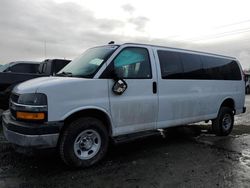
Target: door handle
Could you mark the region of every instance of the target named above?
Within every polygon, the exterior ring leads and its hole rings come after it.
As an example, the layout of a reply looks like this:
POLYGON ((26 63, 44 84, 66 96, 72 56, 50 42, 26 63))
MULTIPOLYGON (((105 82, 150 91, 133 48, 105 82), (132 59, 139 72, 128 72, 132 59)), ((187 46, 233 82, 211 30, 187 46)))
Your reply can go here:
POLYGON ((157 83, 155 82, 153 82, 153 94, 156 94, 157 92, 157 83))

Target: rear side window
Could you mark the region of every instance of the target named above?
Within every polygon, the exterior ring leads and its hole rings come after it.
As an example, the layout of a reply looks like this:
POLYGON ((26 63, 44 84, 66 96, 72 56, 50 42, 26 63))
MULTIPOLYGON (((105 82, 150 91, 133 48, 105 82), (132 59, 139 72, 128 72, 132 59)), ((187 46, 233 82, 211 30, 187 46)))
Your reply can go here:
POLYGON ((157 51, 160 63, 161 69, 162 79, 183 79, 216 80, 242 80, 240 69, 236 61, 231 59, 221 58, 210 56, 192 54, 180 52, 176 52, 161 50, 157 51))
POLYGON ((203 79, 203 75, 202 64, 200 56, 192 54, 176 52, 168 51, 158 51, 158 54, 160 62, 161 68, 162 78, 167 79, 203 79))
POLYGON ((204 75, 206 79, 219 80, 241 80, 241 72, 238 65, 236 61, 233 60, 220 58, 207 56, 203 56, 202 59, 203 63, 204 75))
POLYGON ((202 61, 201 60, 200 56, 195 54, 180 53, 181 58, 183 66, 183 71, 182 78, 185 79, 203 79, 202 61))
POLYGON ((163 79, 179 79, 182 77, 183 69, 180 57, 178 52, 166 51, 160 50, 158 52, 157 51, 159 59, 161 68, 161 74, 163 79))
POLYGON ((241 71, 237 62, 236 61, 232 61, 230 62, 231 78, 233 80, 242 80, 242 78, 241 71))

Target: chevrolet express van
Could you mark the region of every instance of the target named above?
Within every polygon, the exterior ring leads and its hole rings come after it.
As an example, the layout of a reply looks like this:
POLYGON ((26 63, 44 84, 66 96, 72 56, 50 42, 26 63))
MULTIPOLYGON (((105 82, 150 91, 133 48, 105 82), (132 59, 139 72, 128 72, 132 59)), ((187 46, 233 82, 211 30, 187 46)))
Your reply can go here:
POLYGON ((15 87, 11 96, 9 110, 3 113, 2 121, 4 134, 8 141, 19 146, 42 148, 47 147, 57 147, 63 161, 67 164, 74 167, 86 167, 95 164, 104 157, 110 140, 120 140, 135 136, 147 135, 150 131, 197 122, 212 120, 212 129, 217 136, 226 136, 232 131, 235 115, 245 112, 244 102, 245 98, 245 87, 244 76, 240 65, 236 58, 207 53, 150 45, 127 43, 120 45, 113 44, 91 48, 75 59, 65 67, 54 77, 46 77, 34 79, 23 83, 15 87))

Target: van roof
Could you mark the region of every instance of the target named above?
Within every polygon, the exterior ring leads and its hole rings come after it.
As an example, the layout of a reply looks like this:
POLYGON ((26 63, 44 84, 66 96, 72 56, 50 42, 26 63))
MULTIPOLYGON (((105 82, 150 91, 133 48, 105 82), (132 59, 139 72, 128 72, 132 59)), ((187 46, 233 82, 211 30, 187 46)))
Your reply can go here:
POLYGON ((211 53, 198 51, 185 49, 180 48, 176 48, 164 46, 158 45, 147 44, 139 43, 124 43, 123 45, 131 44, 132 45, 143 45, 147 46, 156 47, 165 48, 175 50, 179 50, 187 52, 199 53, 201 54, 215 56, 226 58, 232 59, 236 60, 236 58, 234 57, 222 55, 211 53))

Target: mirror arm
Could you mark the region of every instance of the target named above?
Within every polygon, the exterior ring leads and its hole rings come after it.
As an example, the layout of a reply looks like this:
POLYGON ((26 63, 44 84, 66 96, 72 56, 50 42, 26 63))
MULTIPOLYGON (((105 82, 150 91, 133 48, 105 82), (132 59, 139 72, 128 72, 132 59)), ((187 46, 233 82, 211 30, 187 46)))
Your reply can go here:
POLYGON ((114 69, 111 71, 111 78, 116 82, 120 79, 116 73, 114 69))

